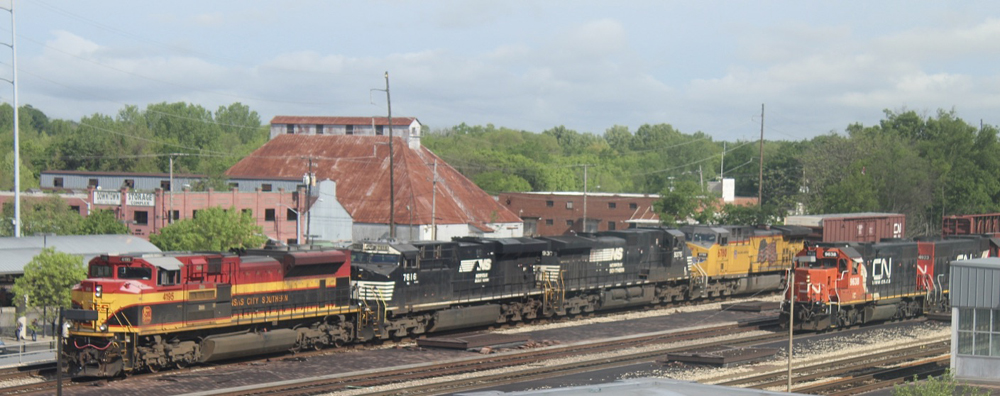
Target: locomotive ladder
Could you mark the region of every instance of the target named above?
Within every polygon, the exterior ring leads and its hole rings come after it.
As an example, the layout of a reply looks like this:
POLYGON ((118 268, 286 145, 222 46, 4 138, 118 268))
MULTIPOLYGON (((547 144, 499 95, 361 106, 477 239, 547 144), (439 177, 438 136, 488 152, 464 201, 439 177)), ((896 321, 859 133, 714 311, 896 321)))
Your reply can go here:
POLYGON ((119 322, 124 324, 126 329, 125 339, 123 340, 126 344, 120 347, 126 349, 119 354, 121 355, 123 368, 127 367, 131 367, 130 362, 134 361, 134 356, 135 350, 134 346, 137 335, 135 330, 125 314, 120 312, 113 315, 119 322))
POLYGON ((383 328, 387 305, 381 292, 376 288, 371 289, 375 296, 375 308, 374 312, 369 305, 368 300, 360 297, 359 300, 363 306, 359 313, 359 319, 358 321, 359 331, 361 326, 369 324, 374 324, 375 329, 381 331, 383 328), (373 314, 375 318, 371 318, 373 314))
POLYGON ((564 311, 565 291, 563 275, 565 271, 564 270, 560 270, 555 278, 555 282, 554 283, 550 273, 545 273, 545 280, 543 284, 544 289, 543 298, 543 305, 544 309, 551 309, 553 314, 564 311))

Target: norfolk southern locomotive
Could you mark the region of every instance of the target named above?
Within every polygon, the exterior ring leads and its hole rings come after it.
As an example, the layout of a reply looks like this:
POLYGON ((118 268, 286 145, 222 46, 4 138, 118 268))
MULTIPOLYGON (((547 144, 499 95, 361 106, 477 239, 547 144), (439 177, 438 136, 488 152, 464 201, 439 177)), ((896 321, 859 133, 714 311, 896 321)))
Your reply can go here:
POLYGON ((101 256, 91 261, 88 278, 72 289, 74 308, 98 311, 97 321, 72 323, 65 353, 72 374, 106 377, 261 354, 378 340, 396 339, 425 333, 693 299, 782 289, 795 252, 801 250, 807 230, 790 226, 764 230, 745 226, 692 226, 681 229, 645 228, 556 237, 495 239, 461 238, 451 241, 402 243, 358 242, 351 252, 332 250, 252 250, 239 255, 215 253, 173 253, 101 256))

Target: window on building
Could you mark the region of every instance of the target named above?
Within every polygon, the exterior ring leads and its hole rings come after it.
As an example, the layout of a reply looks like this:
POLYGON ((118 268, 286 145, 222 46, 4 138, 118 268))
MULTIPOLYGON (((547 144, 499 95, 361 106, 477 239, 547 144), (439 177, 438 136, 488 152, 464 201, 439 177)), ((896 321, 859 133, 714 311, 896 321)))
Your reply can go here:
POLYGON ((382 125, 378 125, 376 126, 375 127, 375 134, 380 136, 384 134, 384 126, 382 125))
POLYGON ((265 209, 265 221, 275 221, 275 209, 265 209))
POLYGON ((230 188, 231 189, 238 189, 239 187, 239 183, 235 182, 231 182, 227 184, 230 188))
POLYGON ((160 183, 160 188, 165 191, 170 191, 171 189, 171 184, 169 180, 161 180, 160 183))
POLYGON ((553 219, 546 219, 545 222, 545 224, 550 226, 554 224, 554 223, 553 219))
POLYGON ((293 245, 297 244, 297 239, 293 238, 288 238, 290 239, 286 239, 286 244, 289 245, 293 245))
POLYGON ((73 211, 79 213, 80 213, 80 211, 81 207, 77 205, 71 205, 70 207, 72 212, 73 211))
POLYGON ((253 213, 252 209, 246 208, 244 209, 243 209, 240 211, 244 214, 246 214, 252 217, 253 213))
POLYGON ((1000 310, 993 310, 985 308, 959 308, 958 353, 963 355, 986 356, 1000 356, 1000 310))
POLYGON ((265 183, 261 185, 261 191, 265 192, 269 192, 272 191, 272 184, 265 183))
POLYGON ((180 211, 178 210, 174 210, 170 212, 172 212, 172 216, 173 220, 179 220, 180 216, 180 211))
POLYGON ((554 207, 554 201, 550 200, 547 200, 546 203, 546 207, 554 207))
POLYGON ((324 133, 324 125, 318 124, 316 125, 315 126, 316 134, 319 135, 325 134, 324 133))
POLYGON ((197 217, 197 213, 200 211, 197 210, 192 210, 192 219, 193 219, 197 217))
POLYGON ((133 219, 134 219, 136 225, 147 225, 148 223, 148 212, 146 211, 135 211, 133 215, 133 219))
POLYGON ((346 125, 345 130, 345 135, 353 135, 354 133, 354 125, 346 125))
POLYGON ((609 231, 612 231, 616 230, 616 223, 612 221, 609 221, 607 224, 608 227, 607 227, 609 231))
POLYGON ((296 221, 298 218, 298 214, 293 210, 289 208, 289 209, 286 210, 286 217, 288 221, 296 221))
POLYGON ((125 179, 124 184, 124 186, 129 188, 130 189, 134 189, 135 187, 135 183, 134 179, 125 179))
POLYGON ((55 177, 53 181, 53 186, 59 188, 64 187, 64 178, 62 177, 55 177))
POLYGON ((294 125, 290 124, 287 124, 286 127, 286 133, 289 134, 294 134, 294 125))
POLYGON ((88 180, 88 186, 95 187, 99 186, 99 184, 98 179, 94 178, 92 178, 88 180))
POLYGON ((629 209, 634 210, 638 208, 638 207, 637 203, 629 203, 629 209))
POLYGON ((573 201, 567 201, 566 204, 566 209, 573 209, 573 201))
POLYGON ((574 223, 574 221, 572 220, 566 220, 566 225, 572 227, 574 223))
POLYGON ((616 209, 616 203, 614 202, 609 202, 608 204, 608 208, 611 209, 616 209))

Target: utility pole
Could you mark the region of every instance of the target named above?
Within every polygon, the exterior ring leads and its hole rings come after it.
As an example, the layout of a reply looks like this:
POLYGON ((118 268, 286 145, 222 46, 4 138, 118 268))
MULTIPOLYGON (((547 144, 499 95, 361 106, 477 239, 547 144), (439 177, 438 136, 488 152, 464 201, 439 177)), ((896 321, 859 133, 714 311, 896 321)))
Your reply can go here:
POLYGON ((787 368, 788 372, 787 377, 787 392, 791 394, 792 384, 792 368, 793 346, 794 313, 795 295, 796 292, 794 280, 796 263, 794 261, 791 271, 790 269, 789 284, 790 300, 789 307, 789 321, 788 325, 789 329, 788 356, 787 368))
POLYGON ((389 136, 389 146, 390 200, 389 222, 390 234, 390 238, 395 239, 396 235, 394 217, 394 171, 393 138, 393 129, 391 111, 391 105, 388 73, 386 70, 385 75, 386 87, 385 89, 387 101, 389 136))
POLYGON ((581 228, 581 232, 587 232, 587 179, 588 179, 587 175, 587 171, 588 165, 583 165, 584 169, 584 183, 583 206, 583 224, 581 228))
POLYGON ((170 188, 169 194, 170 196, 169 203, 170 207, 168 211, 168 224, 172 224, 174 220, 173 215, 174 201, 173 203, 174 193, 174 184, 173 161, 175 156, 187 156, 190 154, 184 153, 170 153, 169 156, 170 188))
POLYGON ((14 226, 14 234, 15 238, 21 237, 21 214, 20 185, 20 166, 19 143, 19 128, 18 105, 16 46, 16 31, 14 5, 14 0, 11 0, 10 9, 3 9, 10 12, 11 16, 11 28, 12 34, 10 47, 12 51, 12 79, 7 81, 11 83, 13 88, 13 139, 14 161, 13 178, 14 176, 14 209, 15 213, 14 226))
POLYGON ((762 179, 764 158, 763 157, 763 147, 764 125, 764 104, 762 104, 761 118, 760 141, 760 153, 759 180, 758 203, 758 207, 762 209, 762 179))
POLYGON ((438 180, 437 175, 437 160, 435 159, 433 166, 432 193, 432 240, 437 240, 436 215, 436 185, 438 180))
POLYGON ((304 178, 307 184, 306 185, 307 189, 306 206, 307 225, 306 238, 307 244, 312 244, 311 225, 311 202, 312 204, 311 195, 311 189, 315 181, 315 176, 312 170, 313 161, 311 156, 307 157, 308 161, 308 173, 304 178))
POLYGON ((725 178, 724 177, 724 159, 726 152, 726 143, 725 141, 723 142, 724 146, 721 158, 720 171, 720 181, 725 178))

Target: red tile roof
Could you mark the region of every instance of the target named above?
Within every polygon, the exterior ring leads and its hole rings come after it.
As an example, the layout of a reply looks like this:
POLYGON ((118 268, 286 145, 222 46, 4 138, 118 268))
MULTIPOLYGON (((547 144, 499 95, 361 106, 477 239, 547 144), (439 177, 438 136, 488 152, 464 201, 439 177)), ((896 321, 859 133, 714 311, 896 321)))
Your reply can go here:
MULTIPOLYGON (((276 116, 271 120, 270 124, 320 125, 373 125, 388 125, 388 117, 342 117, 320 116, 276 116)), ((410 125, 417 120, 415 117, 392 117, 393 127, 398 126, 410 125)))
MULTIPOLYGON (((313 157, 313 169, 319 181, 329 179, 337 182, 337 199, 357 223, 388 223, 389 179, 388 136, 292 135, 278 135, 225 172, 230 177, 256 177, 260 178, 299 177, 308 171, 308 158, 313 157)), ((395 174, 395 220, 397 224, 431 224, 433 164, 437 159, 438 178, 436 200, 437 224, 474 224, 520 222, 520 218, 423 146, 411 150, 401 137, 395 137, 393 143, 395 174)))

